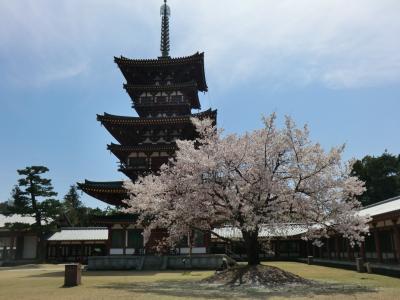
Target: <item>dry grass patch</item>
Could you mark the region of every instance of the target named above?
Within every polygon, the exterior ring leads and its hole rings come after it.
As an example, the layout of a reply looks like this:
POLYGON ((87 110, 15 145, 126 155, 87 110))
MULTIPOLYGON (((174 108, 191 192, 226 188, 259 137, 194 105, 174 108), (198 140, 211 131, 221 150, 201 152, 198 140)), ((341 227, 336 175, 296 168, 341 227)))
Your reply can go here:
POLYGON ((331 268, 307 265, 298 263, 275 262, 269 264, 308 279, 329 283, 326 289, 314 290, 297 288, 292 290, 279 291, 262 288, 248 288, 242 287, 229 289, 224 286, 209 285, 200 282, 215 273, 208 271, 180 272, 181 271, 145 272, 126 271, 118 272, 83 272, 83 285, 72 288, 63 288, 63 266, 47 265, 13 268, 0 268, 0 299, 55 299, 59 300, 68 299, 151 299, 283 299, 289 298, 294 299, 308 299, 312 297, 316 299, 397 299, 400 294, 400 279, 370 274, 359 274, 355 272, 331 268), (335 286, 333 290, 328 287, 335 286))

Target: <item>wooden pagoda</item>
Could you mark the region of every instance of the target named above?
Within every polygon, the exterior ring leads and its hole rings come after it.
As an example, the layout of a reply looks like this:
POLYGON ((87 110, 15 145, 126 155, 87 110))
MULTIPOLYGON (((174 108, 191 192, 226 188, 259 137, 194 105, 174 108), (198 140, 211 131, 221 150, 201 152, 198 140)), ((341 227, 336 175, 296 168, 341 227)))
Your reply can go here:
MULTIPOLYGON (((160 166, 168 161, 176 152, 176 139, 193 139, 196 133, 191 121, 192 117, 216 119, 217 111, 212 109, 192 115, 192 109, 201 109, 198 92, 207 92, 207 87, 204 69, 204 53, 196 53, 188 57, 170 58, 169 53, 169 7, 166 3, 161 7, 162 23, 161 46, 161 56, 156 59, 131 59, 123 57, 115 57, 114 60, 121 71, 126 81, 124 88, 132 100, 132 108, 137 111, 138 117, 120 116, 105 113, 97 116, 97 120, 103 125, 118 142, 118 144, 111 143, 107 147, 120 161, 119 171, 123 173, 130 179, 134 181, 141 175, 159 170, 160 166)), ((82 183, 78 183, 79 188, 89 195, 111 205, 122 206, 122 200, 127 198, 127 194, 122 181, 100 182, 86 180, 82 183)))

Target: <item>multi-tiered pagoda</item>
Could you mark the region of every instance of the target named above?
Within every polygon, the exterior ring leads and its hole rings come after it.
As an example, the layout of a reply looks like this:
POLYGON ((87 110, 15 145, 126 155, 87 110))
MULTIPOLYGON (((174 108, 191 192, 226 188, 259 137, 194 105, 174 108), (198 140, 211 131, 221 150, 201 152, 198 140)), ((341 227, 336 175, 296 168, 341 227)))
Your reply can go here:
MULTIPOLYGON (((120 144, 112 143, 106 147, 121 161, 119 170, 132 180, 136 180, 141 175, 156 171, 173 156, 177 148, 175 141, 179 139, 193 139, 195 135, 194 127, 191 122, 191 117, 208 117, 216 120, 216 111, 211 109, 197 114, 190 113, 194 109, 201 109, 198 92, 207 92, 207 87, 204 69, 204 53, 198 53, 188 57, 173 58, 169 57, 169 24, 170 8, 165 2, 161 9, 162 23, 161 46, 161 56, 156 59, 129 59, 121 56, 113 58, 126 80, 124 87, 132 101, 132 106, 140 117, 119 116, 108 114, 98 115, 97 119, 111 134, 120 144)), ((122 206, 121 200, 126 199, 127 194, 122 181, 102 182, 86 181, 78 184, 81 190, 93 197, 111 205, 122 206)))

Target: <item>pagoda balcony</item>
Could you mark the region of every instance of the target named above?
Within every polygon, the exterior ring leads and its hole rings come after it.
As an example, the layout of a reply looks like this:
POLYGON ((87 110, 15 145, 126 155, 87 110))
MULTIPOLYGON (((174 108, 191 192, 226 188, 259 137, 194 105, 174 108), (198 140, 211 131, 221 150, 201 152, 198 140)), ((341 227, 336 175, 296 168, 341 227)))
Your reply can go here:
POLYGON ((148 168, 146 167, 132 167, 124 164, 120 164, 118 171, 121 172, 133 181, 135 181, 138 177, 139 176, 147 173, 148 172, 148 168))
POLYGON ((193 81, 189 82, 183 83, 172 83, 164 85, 157 84, 145 85, 137 85, 125 84, 124 88, 128 93, 136 106, 145 105, 183 105, 188 106, 193 109, 200 109, 200 105, 198 93, 197 83, 193 81))
POLYGON ((119 169, 122 172, 127 170, 132 171, 140 171, 149 169, 149 159, 147 158, 129 158, 129 160, 127 164, 125 163, 121 163, 119 169))
POLYGON ((175 105, 173 106, 179 105, 190 106, 190 103, 186 101, 184 97, 182 96, 169 96, 171 97, 164 96, 160 96, 154 97, 149 96, 145 97, 141 97, 136 100, 138 101, 134 101, 135 108, 136 107, 143 107, 159 105, 175 105))
POLYGON ((118 170, 126 175, 131 178, 136 178, 138 174, 143 174, 150 171, 155 172, 153 171, 158 171, 163 164, 167 164, 169 160, 170 156, 164 156, 162 157, 137 158, 129 158, 127 163, 121 162, 118 170))

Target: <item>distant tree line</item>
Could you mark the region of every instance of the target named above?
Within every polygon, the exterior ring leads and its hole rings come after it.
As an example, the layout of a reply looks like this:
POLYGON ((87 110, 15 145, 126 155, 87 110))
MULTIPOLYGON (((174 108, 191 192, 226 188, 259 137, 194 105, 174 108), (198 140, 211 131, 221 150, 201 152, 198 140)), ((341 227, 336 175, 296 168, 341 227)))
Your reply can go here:
POLYGON ((365 156, 362 160, 357 160, 353 166, 352 175, 356 176, 361 180, 365 182, 366 191, 361 195, 360 194, 359 199, 364 206, 397 196, 400 196, 400 155, 393 155, 386 151, 381 155, 376 157, 374 156, 365 156))
MULTIPOLYGON (((16 230, 31 230, 36 232, 39 239, 39 249, 44 246, 44 236, 49 232, 55 229, 60 225, 67 226, 89 226, 91 223, 91 218, 95 216, 112 214, 116 209, 102 210, 98 208, 91 208, 84 205, 80 199, 76 186, 72 185, 62 201, 57 199, 57 194, 54 190, 50 179, 44 177, 49 170, 46 166, 32 166, 17 170, 17 171, 20 176, 11 193, 11 198, 6 202, 0 203, 0 213, 7 216, 16 215, 29 216, 34 218, 34 224, 17 223, 5 224, 9 229, 16 230)), ((42 250, 37 253, 45 253, 42 250)))

